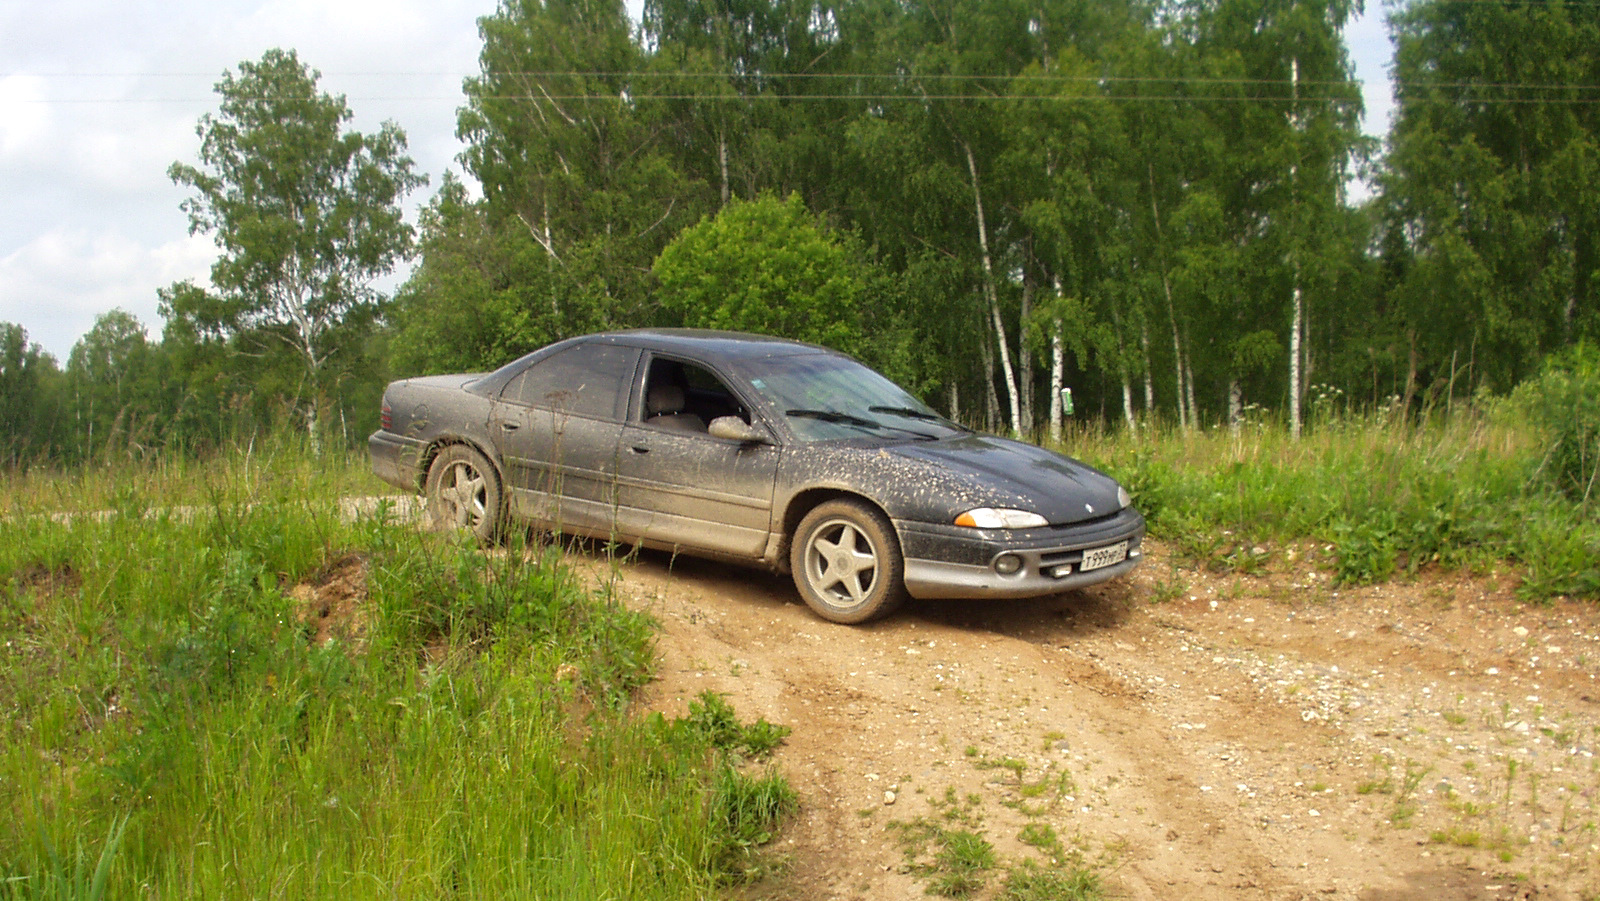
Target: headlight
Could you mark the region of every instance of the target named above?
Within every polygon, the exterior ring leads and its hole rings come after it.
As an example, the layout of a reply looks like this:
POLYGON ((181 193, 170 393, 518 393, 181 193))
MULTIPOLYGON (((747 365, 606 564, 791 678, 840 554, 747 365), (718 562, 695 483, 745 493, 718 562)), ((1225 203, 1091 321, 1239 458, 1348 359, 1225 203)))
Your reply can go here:
POLYGON ((1132 502, 1131 496, 1125 487, 1118 485, 1118 497, 1119 509, 1131 506, 1132 502))
POLYGON ((986 529, 1018 529, 1048 526, 1048 521, 1037 513, 1013 509, 977 508, 965 512, 956 517, 955 524, 959 526, 986 529))

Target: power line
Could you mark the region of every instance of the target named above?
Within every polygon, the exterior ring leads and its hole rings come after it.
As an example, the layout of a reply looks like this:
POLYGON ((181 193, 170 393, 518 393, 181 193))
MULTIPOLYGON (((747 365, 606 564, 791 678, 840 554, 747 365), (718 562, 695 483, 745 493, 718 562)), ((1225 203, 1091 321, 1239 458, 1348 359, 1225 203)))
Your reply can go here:
MULTIPOLYGON (((1097 86, 1153 84, 1175 86, 1287 86, 1288 79, 1196 76, 1147 76, 1026 74, 999 75, 936 73, 930 74, 862 73, 758 73, 754 74, 627 71, 579 71, 529 70, 492 73, 495 78, 584 79, 638 81, 661 80, 691 81, 695 80, 780 82, 785 81, 883 81, 902 84, 958 81, 975 83, 1092 85, 1097 86)), ((1503 91, 1557 91, 1600 92, 1600 84, 1556 84, 1525 82, 1410 81, 1390 83, 1397 88, 1469 89, 1503 91)), ((214 76, 176 72, 170 73, 31 73, 33 78, 173 78, 214 76)), ((372 71, 338 73, 339 77, 428 78, 445 77, 479 77, 443 72, 372 71)), ((1300 80, 1301 87, 1365 88, 1365 80, 1300 80)), ((409 95, 391 98, 362 98, 366 99, 435 100, 439 97, 409 95)), ((712 98, 719 96, 678 92, 673 99, 712 98)), ((810 97, 833 99, 844 95, 791 95, 780 95, 792 100, 810 97)), ((84 98, 84 102, 116 102, 122 98, 84 98)), ((985 95, 943 94, 939 97, 977 98, 985 95)), ((0 78, 21 77, 30 73, 0 73, 0 78)), ((187 98, 171 98, 172 102, 187 102, 187 98)), ((30 102, 28 98, 15 98, 19 102, 30 102)), ((32 102, 78 102, 38 100, 32 102)), ((566 99, 584 95, 568 95, 566 99)))
MULTIPOLYGON (((1239 85, 1287 85, 1287 78, 1256 78, 1180 75, 1155 75, 1143 76, 1040 73, 986 74, 934 73, 920 74, 869 72, 821 73, 758 72, 754 73, 561 70, 504 70, 491 73, 493 78, 585 79, 640 81, 654 80, 835 81, 884 81, 907 84, 955 81, 982 83, 1095 84, 1146 83, 1239 85)), ((215 73, 67 72, 39 73, 0 73, 0 78, 25 77, 60 79, 145 78, 215 78, 215 73)), ((483 78, 483 72, 464 76, 459 73, 414 71, 333 72, 338 78, 483 78)), ((1301 86, 1343 86, 1364 84, 1359 80, 1329 79, 1323 80, 1301 79, 1301 86)))
MULTIPOLYGON (((467 100, 502 102, 648 103, 652 101, 745 103, 758 102, 828 102, 851 101, 873 103, 961 102, 1004 103, 1104 103, 1121 104, 1159 102, 1186 103, 1235 103, 1273 105, 1348 105, 1363 102, 1360 97, 1282 97, 1235 95, 1177 94, 1091 94, 1069 95, 959 94, 884 94, 864 93, 787 95, 767 93, 745 95, 684 93, 624 95, 609 93, 559 94, 520 94, 476 95, 376 95, 345 98, 355 103, 461 103, 467 100)), ((16 98, 12 103, 48 105, 113 105, 210 103, 214 98, 208 95, 191 97, 119 98, 16 98)), ((1455 97, 1436 102, 1484 105, 1587 105, 1600 103, 1600 95, 1583 97, 1455 97)))

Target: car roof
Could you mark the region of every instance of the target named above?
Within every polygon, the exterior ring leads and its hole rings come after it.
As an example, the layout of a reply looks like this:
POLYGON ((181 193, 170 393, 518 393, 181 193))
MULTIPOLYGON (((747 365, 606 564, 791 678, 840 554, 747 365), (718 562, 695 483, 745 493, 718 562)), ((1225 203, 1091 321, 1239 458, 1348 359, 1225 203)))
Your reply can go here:
POLYGON ((715 366, 733 365, 739 361, 821 354, 850 359, 846 354, 824 347, 777 337, 711 329, 642 328, 589 334, 561 340, 522 356, 466 384, 467 390, 486 396, 496 393, 515 375, 536 359, 579 344, 602 343, 685 356, 715 366))
POLYGON ((665 352, 685 354, 710 362, 723 362, 735 360, 816 354, 843 355, 836 351, 820 346, 778 337, 737 332, 702 329, 648 328, 599 333, 580 340, 601 341, 665 352))

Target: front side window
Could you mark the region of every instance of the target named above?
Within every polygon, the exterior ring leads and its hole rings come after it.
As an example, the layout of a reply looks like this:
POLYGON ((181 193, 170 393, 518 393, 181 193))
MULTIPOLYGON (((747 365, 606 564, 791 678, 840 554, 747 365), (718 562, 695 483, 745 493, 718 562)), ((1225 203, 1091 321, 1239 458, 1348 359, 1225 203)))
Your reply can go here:
POLYGON ((716 374, 695 363, 656 356, 651 361, 646 377, 642 418, 647 425, 687 432, 706 432, 709 423, 723 416, 734 416, 749 424, 750 415, 743 405, 716 374))
POLYGON ((502 391, 502 400, 520 405, 555 410, 567 414, 607 419, 620 419, 634 371, 636 351, 632 348, 603 344, 579 344, 540 360, 512 379, 502 391))

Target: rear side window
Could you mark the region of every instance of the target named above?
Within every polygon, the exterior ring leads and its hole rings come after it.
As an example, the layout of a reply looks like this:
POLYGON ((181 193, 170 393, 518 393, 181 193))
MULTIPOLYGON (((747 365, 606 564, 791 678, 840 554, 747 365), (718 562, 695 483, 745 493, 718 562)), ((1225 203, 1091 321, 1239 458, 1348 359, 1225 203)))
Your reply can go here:
POLYGON ((603 344, 581 344, 566 349, 539 361, 512 379, 502 391, 501 400, 525 406, 557 410, 567 414, 606 419, 619 420, 625 407, 635 367, 637 351, 632 348, 603 344))

